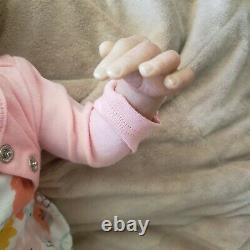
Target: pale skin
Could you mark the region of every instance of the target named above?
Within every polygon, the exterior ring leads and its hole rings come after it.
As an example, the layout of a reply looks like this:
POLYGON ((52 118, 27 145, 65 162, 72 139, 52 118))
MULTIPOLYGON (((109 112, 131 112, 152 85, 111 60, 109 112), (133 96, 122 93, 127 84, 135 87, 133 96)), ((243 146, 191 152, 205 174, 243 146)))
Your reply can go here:
POLYGON ((94 77, 99 80, 116 79, 125 79, 128 81, 119 81, 116 87, 116 92, 122 94, 133 107, 144 116, 151 120, 159 109, 163 100, 167 96, 171 96, 190 84, 194 79, 194 72, 189 67, 178 70, 181 61, 180 56, 175 50, 169 50, 162 52, 159 47, 144 36, 135 35, 129 37, 120 39, 116 42, 106 41, 100 44, 99 49, 100 56, 103 58, 94 71, 94 77), (130 83, 130 79, 133 79, 133 84, 130 83))

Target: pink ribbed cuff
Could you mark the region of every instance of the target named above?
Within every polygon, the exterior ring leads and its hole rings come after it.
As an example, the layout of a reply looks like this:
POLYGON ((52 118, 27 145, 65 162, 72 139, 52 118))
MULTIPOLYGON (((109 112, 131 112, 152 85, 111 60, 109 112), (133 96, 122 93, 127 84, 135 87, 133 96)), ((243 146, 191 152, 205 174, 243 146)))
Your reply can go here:
POLYGON ((154 130, 160 127, 160 122, 157 116, 151 121, 146 118, 136 111, 128 102, 125 97, 114 91, 118 81, 112 80, 105 86, 103 95, 94 102, 94 107, 113 128, 120 135, 122 139, 132 151, 134 153, 137 149, 140 142, 151 135, 154 130))

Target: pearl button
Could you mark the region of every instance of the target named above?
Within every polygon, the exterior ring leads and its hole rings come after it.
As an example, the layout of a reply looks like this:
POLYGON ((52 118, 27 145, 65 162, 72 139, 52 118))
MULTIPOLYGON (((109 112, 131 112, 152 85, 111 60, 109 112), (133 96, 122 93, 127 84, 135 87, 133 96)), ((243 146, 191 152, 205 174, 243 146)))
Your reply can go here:
POLYGON ((36 201, 41 204, 45 207, 48 208, 50 206, 50 202, 43 194, 39 193, 37 193, 36 196, 36 201))
POLYGON ((1 146, 0 151, 0 161, 3 163, 8 163, 13 159, 14 155, 14 151, 10 145, 6 144, 5 144, 1 146))
POLYGON ((44 197, 39 193, 37 193, 36 197, 36 201, 39 203, 41 203, 43 201, 44 197))
POLYGON ((32 171, 35 172, 37 171, 39 167, 38 162, 34 156, 31 156, 29 160, 29 165, 32 171))

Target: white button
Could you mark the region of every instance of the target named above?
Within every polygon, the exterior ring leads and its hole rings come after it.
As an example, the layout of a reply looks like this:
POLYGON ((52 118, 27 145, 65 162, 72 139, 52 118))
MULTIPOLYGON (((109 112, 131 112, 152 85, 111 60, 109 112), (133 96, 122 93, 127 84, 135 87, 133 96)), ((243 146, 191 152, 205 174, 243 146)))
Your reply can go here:
POLYGON ((14 155, 14 151, 10 145, 6 144, 5 143, 2 147, 1 145, 0 152, 0 161, 3 163, 8 163, 13 159, 14 155))
POLYGON ((50 201, 48 199, 44 199, 42 203, 44 207, 48 208, 50 205, 50 201))
POLYGON ((42 203, 42 202, 44 198, 39 192, 36 196, 36 200, 38 203, 42 203))

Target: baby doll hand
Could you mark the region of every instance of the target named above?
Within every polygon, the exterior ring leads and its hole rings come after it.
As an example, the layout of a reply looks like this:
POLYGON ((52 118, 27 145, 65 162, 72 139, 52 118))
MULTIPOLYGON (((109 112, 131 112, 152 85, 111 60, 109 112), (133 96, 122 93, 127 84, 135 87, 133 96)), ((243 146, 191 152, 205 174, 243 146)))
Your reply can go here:
POLYGON ((151 119, 159 108, 164 97, 175 93, 189 83, 193 78, 193 71, 189 68, 178 71, 176 71, 178 66, 180 63, 180 58, 176 51, 170 50, 162 53, 158 46, 154 44, 144 37, 136 35, 131 37, 119 39, 115 44, 108 41, 102 43, 99 48, 101 56, 104 58, 97 67, 94 73, 94 75, 97 79, 104 80, 109 78, 114 79, 124 78, 117 83, 116 91, 124 96, 129 101, 132 106, 149 119, 151 119))

